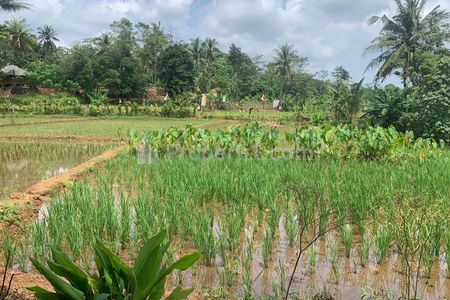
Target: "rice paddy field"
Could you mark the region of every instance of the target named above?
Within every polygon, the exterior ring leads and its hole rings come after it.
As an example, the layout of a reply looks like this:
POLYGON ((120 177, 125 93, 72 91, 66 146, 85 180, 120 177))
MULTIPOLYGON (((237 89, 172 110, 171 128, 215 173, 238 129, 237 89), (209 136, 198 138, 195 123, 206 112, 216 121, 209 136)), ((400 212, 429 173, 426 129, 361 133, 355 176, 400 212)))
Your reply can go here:
POLYGON ((85 142, 77 143, 68 143, 53 141, 0 141, 0 181, 0 199, 6 197, 14 192, 23 192, 27 188, 38 182, 62 173, 77 165, 90 159, 117 145, 112 143, 89 143, 85 142))
MULTIPOLYGON (((351 132, 346 128, 321 132, 312 129, 299 132, 293 140, 279 136, 269 127, 233 127, 229 131, 171 130, 137 135, 129 143, 131 147, 75 183, 62 193, 57 193, 39 209, 34 220, 14 240, 16 251, 12 265, 13 269, 25 278, 35 273, 28 257, 50 258, 52 248, 64 250, 83 270, 91 271, 93 262, 93 245, 99 238, 124 260, 132 264, 144 241, 165 229, 172 244, 166 261, 172 261, 192 251, 201 252, 201 260, 186 272, 175 272, 168 282, 168 287, 180 284, 194 288, 194 294, 202 299, 310 299, 325 292, 336 299, 448 299, 450 292, 450 150, 422 141, 403 147, 397 146, 410 138, 387 131, 351 132), (144 142, 159 148, 162 143, 178 143, 188 152, 194 150, 202 152, 204 146, 237 147, 231 156, 203 157, 181 155, 160 157, 149 160, 138 151, 144 142), (314 156, 296 157, 264 154, 280 147, 285 150, 314 149, 314 156), (379 138, 391 134, 396 137, 391 143, 397 147, 381 152, 382 146, 366 141, 368 136, 379 138), (241 144, 248 150, 255 146, 263 155, 258 158, 236 156, 241 144), (358 136, 359 140, 344 143, 340 134, 358 136), (334 133, 333 144, 328 139, 334 133)), ((50 124, 0 128, 0 137, 9 135, 62 136, 66 135, 119 137, 118 128, 124 132, 134 127, 141 132, 189 124, 213 130, 237 124, 215 118, 188 120, 150 119, 140 118, 71 122, 55 126, 50 124)), ((40 157, 35 164, 49 164, 69 151, 81 160, 94 155, 109 146, 99 144, 92 148, 81 143, 72 149, 54 150, 52 145, 18 143, 9 141, 0 143, 2 158, 9 158, 20 149, 27 149, 40 157)), ((280 130, 294 133, 293 128, 280 130)))

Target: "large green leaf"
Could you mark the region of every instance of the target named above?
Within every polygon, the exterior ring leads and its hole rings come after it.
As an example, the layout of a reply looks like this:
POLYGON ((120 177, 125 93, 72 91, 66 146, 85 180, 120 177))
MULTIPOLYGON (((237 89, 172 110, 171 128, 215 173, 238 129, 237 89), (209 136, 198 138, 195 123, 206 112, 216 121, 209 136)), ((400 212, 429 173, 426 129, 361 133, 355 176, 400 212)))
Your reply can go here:
POLYGON ((178 287, 165 299, 168 300, 180 300, 185 299, 192 293, 193 289, 182 289, 179 287, 178 287))
POLYGON ((157 245, 156 247, 148 248, 153 250, 147 253, 147 255, 143 257, 142 266, 140 269, 139 273, 136 273, 137 288, 133 296, 133 300, 145 300, 148 296, 152 289, 159 280, 158 276, 163 257, 162 252, 161 246, 157 245))
POLYGON ((183 271, 187 269, 193 265, 201 256, 202 255, 198 252, 194 252, 191 254, 183 257, 174 263, 170 266, 168 268, 165 272, 166 275, 171 273, 175 269, 183 271))
POLYGON ((84 300, 85 298, 83 293, 69 284, 64 281, 60 278, 53 272, 34 259, 31 260, 36 269, 51 283, 55 290, 57 294, 64 296, 67 300, 84 300))
POLYGON ((54 262, 49 261, 48 264, 50 269, 58 275, 63 277, 67 279, 74 287, 82 291, 87 295, 92 295, 91 288, 88 281, 89 276, 72 262, 70 260, 66 255, 56 249, 52 249, 52 256, 54 262))
POLYGON ((39 300, 64 300, 65 298, 55 293, 50 292, 40 287, 36 287, 38 286, 30 288, 27 289, 34 293, 34 296, 39 300))

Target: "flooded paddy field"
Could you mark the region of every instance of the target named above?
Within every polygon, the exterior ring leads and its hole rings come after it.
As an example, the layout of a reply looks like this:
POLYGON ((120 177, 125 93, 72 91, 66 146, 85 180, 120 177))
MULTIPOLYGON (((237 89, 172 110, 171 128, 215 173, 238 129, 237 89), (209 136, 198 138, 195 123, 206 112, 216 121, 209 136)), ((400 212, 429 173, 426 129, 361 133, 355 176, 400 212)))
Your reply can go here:
MULTIPOLYGON (((168 229, 172 242, 171 260, 195 250, 202 253, 201 261, 188 272, 176 274, 170 279, 175 286, 178 281, 195 288, 195 293, 210 299, 281 299, 287 288, 300 248, 314 240, 310 247, 304 249, 292 281, 290 299, 308 299, 320 292, 327 291, 336 299, 360 299, 364 293, 386 294, 385 299, 396 299, 405 292, 405 245, 401 243, 403 236, 400 220, 411 212, 406 203, 418 197, 430 205, 430 211, 450 211, 450 193, 447 171, 450 164, 448 155, 438 160, 404 162, 400 163, 348 161, 344 163, 332 160, 318 161, 225 160, 193 161, 186 159, 161 160, 149 165, 139 163, 135 156, 123 154, 95 173, 90 179, 76 184, 64 195, 55 198, 41 210, 38 219, 24 242, 22 250, 32 256, 49 257, 49 246, 63 249, 88 270, 92 265, 92 245, 99 236, 116 252, 131 263, 143 241, 163 229, 168 229)), ((424 260, 418 268, 417 292, 420 299, 445 299, 450 293, 449 249, 449 228, 444 221, 423 249, 424 260)), ((29 262, 18 257, 15 261, 16 270, 29 271, 29 262)))
POLYGON ((73 167, 98 155, 108 149, 115 147, 113 143, 64 142, 42 140, 40 141, 14 141, 0 140, 0 198, 4 198, 15 192, 22 192, 32 185, 38 182, 62 173, 73 167))

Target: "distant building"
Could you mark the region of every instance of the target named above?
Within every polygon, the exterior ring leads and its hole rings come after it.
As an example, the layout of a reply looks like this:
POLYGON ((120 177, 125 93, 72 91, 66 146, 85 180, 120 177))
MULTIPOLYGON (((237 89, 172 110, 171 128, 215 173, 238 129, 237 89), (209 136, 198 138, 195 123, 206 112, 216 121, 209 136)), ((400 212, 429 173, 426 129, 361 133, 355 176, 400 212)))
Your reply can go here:
POLYGON ((17 87, 21 87, 25 85, 26 85, 26 79, 27 71, 24 70, 14 65, 10 65, 0 69, 0 89, 11 89, 17 87))
POLYGON ((280 100, 274 100, 272 106, 272 108, 280 111, 282 110, 282 104, 280 100))

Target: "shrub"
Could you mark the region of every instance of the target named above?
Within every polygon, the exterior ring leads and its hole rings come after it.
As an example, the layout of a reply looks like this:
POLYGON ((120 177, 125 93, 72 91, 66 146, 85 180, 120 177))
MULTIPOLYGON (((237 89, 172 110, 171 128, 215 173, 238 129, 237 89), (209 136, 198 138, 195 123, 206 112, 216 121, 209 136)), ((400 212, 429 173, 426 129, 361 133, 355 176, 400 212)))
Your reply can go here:
MULTIPOLYGON (((97 269, 96 274, 88 274, 73 263, 68 256, 54 249, 52 251, 52 260, 47 261, 48 268, 33 258, 32 263, 36 268, 52 285, 54 292, 47 291, 40 287, 35 287, 30 289, 39 300, 56 299, 67 299, 71 300, 128 299, 143 300, 147 299, 158 300, 164 296, 167 276, 175 270, 183 271, 189 268, 200 258, 200 254, 196 252, 182 258, 169 266, 162 262, 169 246, 164 243, 167 232, 163 231, 146 242, 135 261, 133 268, 128 267, 124 262, 102 243, 97 242, 94 248, 95 261, 97 269)), ((193 290, 177 287, 167 299, 185 299, 193 290)))

